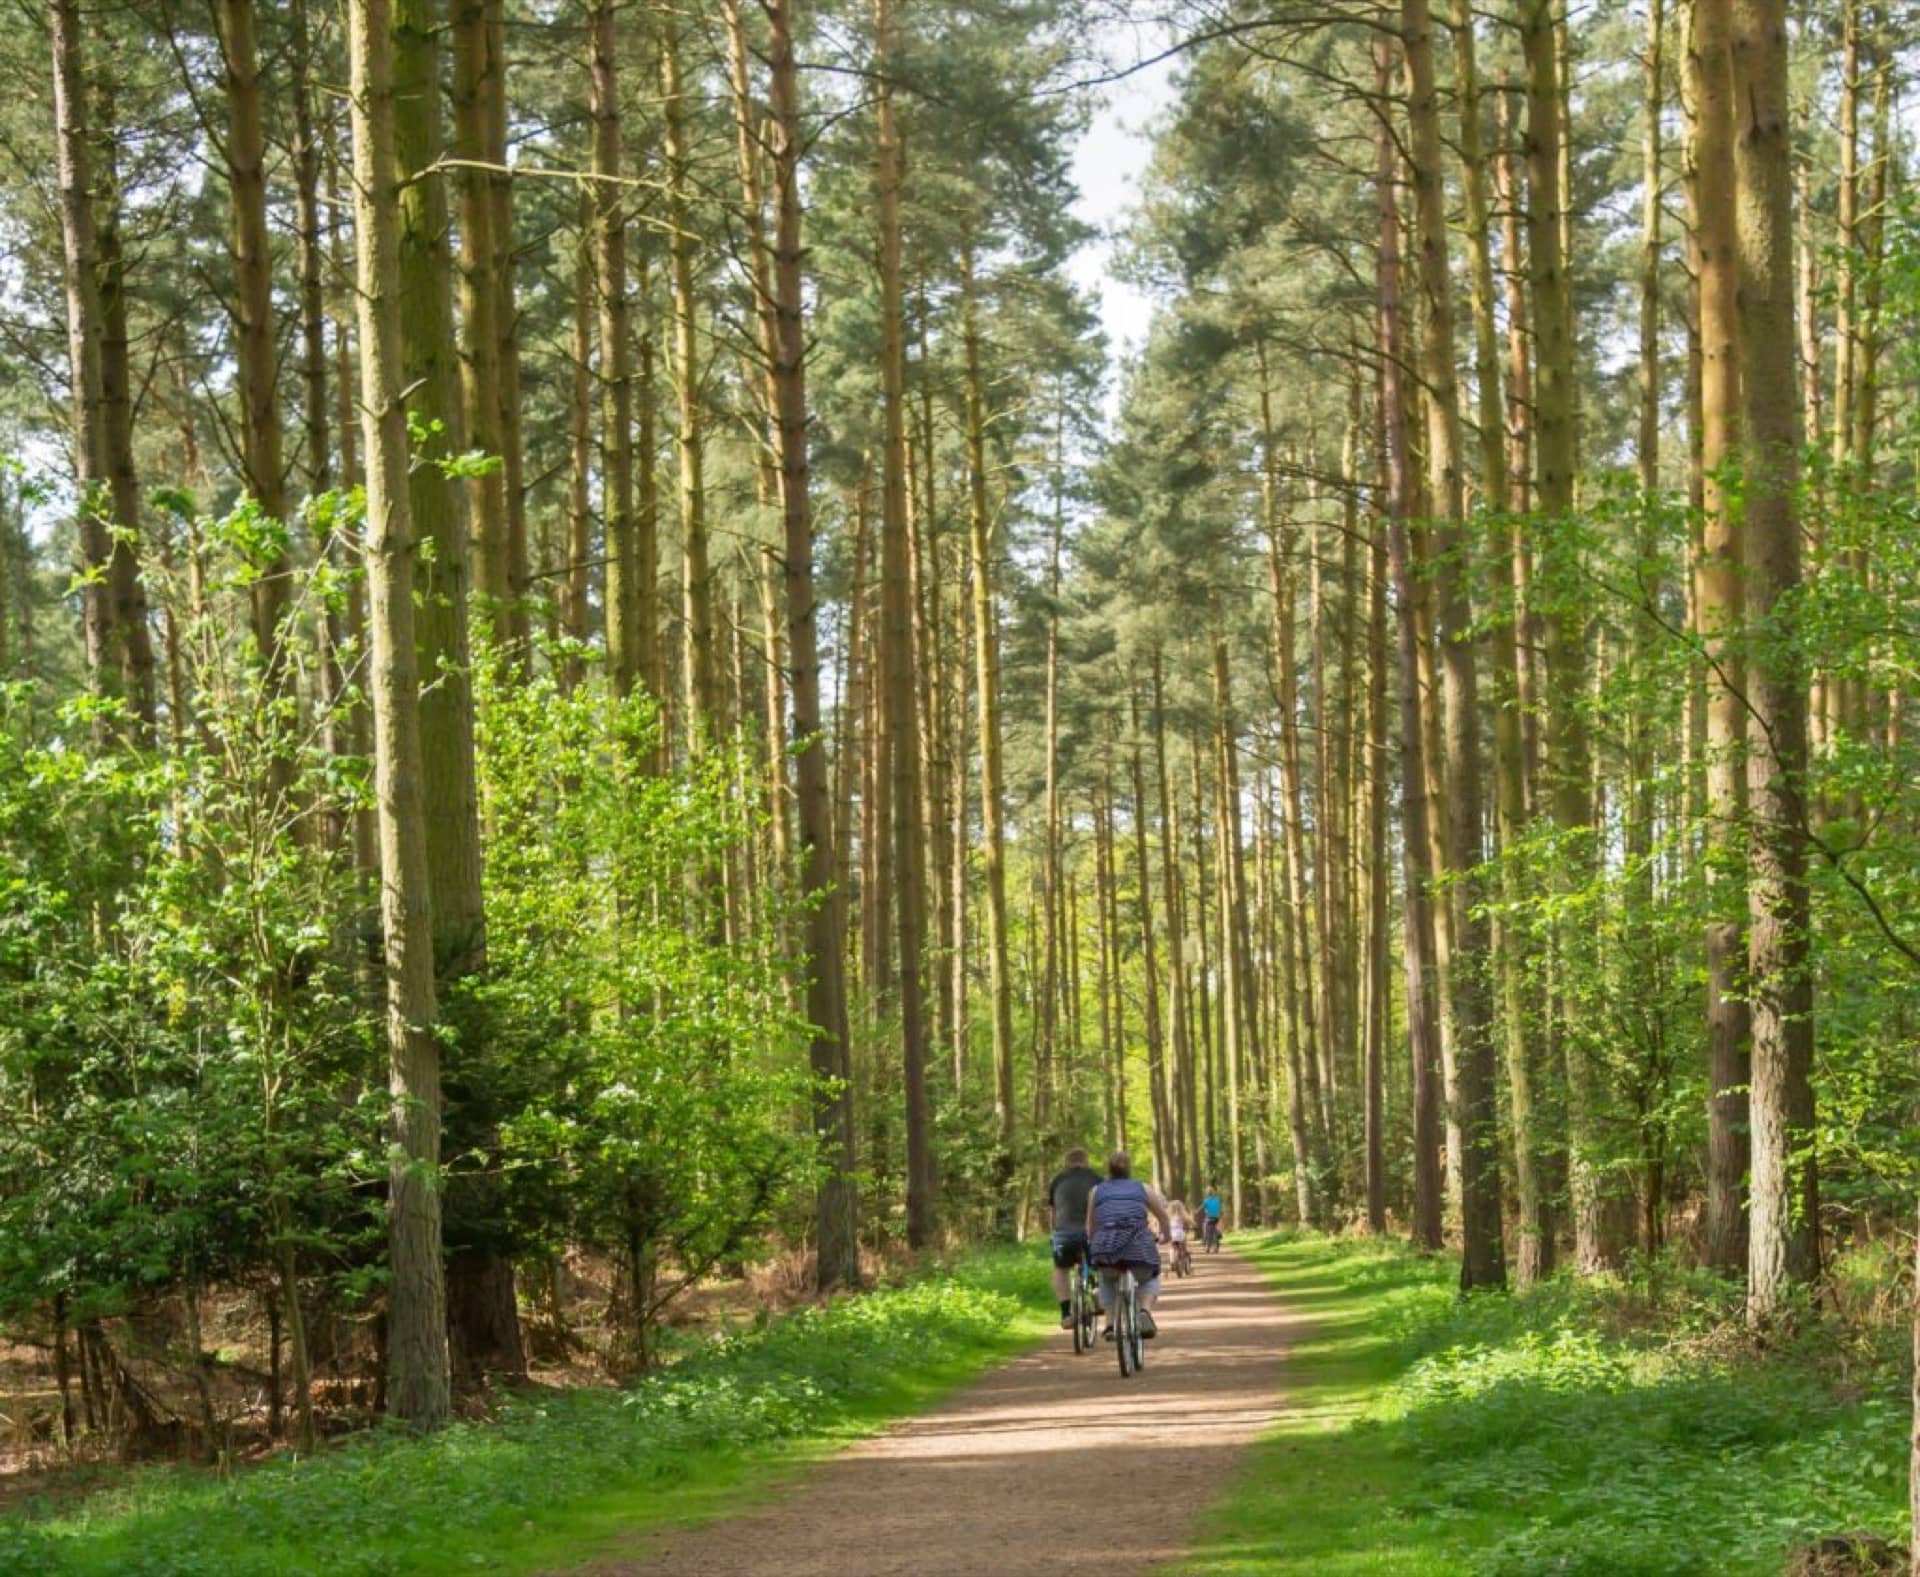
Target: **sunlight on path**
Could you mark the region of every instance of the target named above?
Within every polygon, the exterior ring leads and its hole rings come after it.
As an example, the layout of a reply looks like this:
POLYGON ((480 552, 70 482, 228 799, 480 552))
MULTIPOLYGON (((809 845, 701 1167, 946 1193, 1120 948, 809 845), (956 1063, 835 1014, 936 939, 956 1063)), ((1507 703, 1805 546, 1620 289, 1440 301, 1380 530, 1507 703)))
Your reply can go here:
POLYGON ((1282 1361, 1301 1321, 1283 1309, 1245 1260, 1226 1254, 1197 1258, 1193 1280, 1166 1283, 1160 1329, 1143 1375, 1123 1382, 1109 1346, 1077 1359, 1065 1334, 978 1381, 939 1409, 858 1446, 780 1489, 768 1509, 696 1529, 652 1531, 629 1550, 581 1569, 595 1577, 967 1577, 1110 1577, 1149 1570, 1182 1554, 1199 1511, 1225 1486, 1242 1450, 1279 1416, 1283 1400, 1282 1361))

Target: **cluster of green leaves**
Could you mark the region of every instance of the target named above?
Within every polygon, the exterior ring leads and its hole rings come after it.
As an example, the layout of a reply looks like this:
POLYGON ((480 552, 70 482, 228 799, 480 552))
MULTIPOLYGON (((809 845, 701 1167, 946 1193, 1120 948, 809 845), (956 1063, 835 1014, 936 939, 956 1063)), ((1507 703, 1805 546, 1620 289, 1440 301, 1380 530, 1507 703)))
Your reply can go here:
POLYGON ((373 1434, 314 1459, 281 1458, 230 1480, 184 1470, 157 1471, 58 1516, 0 1523, 0 1568, 18 1577, 387 1577, 397 1573, 522 1571, 542 1558, 542 1543, 609 1498, 644 1496, 653 1515, 673 1514, 673 1489, 707 1480, 746 1460, 770 1470, 775 1447, 855 1431, 908 1406, 1021 1341, 1045 1278, 1031 1253, 1003 1250, 902 1286, 804 1311, 713 1340, 627 1389, 524 1394, 508 1400, 494 1418, 418 1439, 397 1430, 373 1434))

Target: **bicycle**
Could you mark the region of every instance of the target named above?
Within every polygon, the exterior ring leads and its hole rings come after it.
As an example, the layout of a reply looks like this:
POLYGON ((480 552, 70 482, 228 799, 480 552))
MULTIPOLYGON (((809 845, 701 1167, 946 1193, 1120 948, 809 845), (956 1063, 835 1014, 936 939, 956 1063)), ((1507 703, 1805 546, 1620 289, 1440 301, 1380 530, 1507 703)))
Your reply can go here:
POLYGON ((1092 1350, 1097 1344, 1097 1304, 1096 1285, 1090 1255, 1083 1252, 1071 1274, 1070 1307, 1074 1353, 1079 1355, 1092 1350))
POLYGON ((1217 1218, 1209 1216, 1204 1219, 1204 1250, 1210 1254, 1219 1252, 1221 1244, 1221 1233, 1220 1224, 1217 1218))
POLYGON ((1193 1265, 1189 1242, 1183 1237, 1172 1245, 1172 1267, 1176 1277, 1185 1278, 1193 1275, 1193 1265))
POLYGON ((1110 1318, 1122 1377, 1130 1378, 1144 1367, 1144 1345, 1141 1332, 1137 1282, 1131 1268, 1122 1269, 1116 1281, 1112 1297, 1113 1306, 1110 1318))

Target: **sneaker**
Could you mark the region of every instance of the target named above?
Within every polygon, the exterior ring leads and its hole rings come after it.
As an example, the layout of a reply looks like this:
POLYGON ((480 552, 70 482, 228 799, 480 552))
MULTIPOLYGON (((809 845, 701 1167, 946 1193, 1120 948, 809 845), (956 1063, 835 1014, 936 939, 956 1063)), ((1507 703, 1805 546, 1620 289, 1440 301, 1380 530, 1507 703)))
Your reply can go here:
POLYGON ((1153 1339, 1157 1334, 1157 1327, 1150 1312, 1144 1309, 1140 1313, 1141 1339, 1153 1339))
POLYGON ((1061 1315, 1060 1322, 1060 1328, 1064 1330, 1072 1330, 1074 1322, 1071 1312, 1061 1315))
POLYGON ((1115 1329, 1112 1325, 1108 1325, 1103 1332, 1103 1340, 1110 1342, 1116 1340, 1115 1329))

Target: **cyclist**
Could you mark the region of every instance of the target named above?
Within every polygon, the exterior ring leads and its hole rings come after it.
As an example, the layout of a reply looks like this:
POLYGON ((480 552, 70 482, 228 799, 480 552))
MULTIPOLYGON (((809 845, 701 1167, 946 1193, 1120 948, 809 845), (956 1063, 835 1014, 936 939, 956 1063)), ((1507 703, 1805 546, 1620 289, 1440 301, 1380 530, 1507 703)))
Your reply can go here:
POLYGON ((1169 1212, 1171 1224, 1168 1236, 1176 1263, 1176 1270, 1186 1269, 1190 1271, 1191 1262, 1188 1247, 1188 1239, 1193 1217, 1182 1200, 1169 1201, 1169 1212))
POLYGON ((1216 1185, 1209 1184, 1202 1206, 1205 1239, 1209 1247, 1217 1247, 1221 1237, 1221 1225, 1223 1210, 1223 1202, 1216 1185))
POLYGON ((1087 1150, 1076 1146, 1065 1153, 1063 1167, 1049 1183, 1048 1193, 1052 1214, 1053 1287, 1059 1304, 1062 1329, 1072 1328, 1070 1274, 1086 1254, 1089 1240, 1086 1226, 1089 1195, 1102 1179, 1091 1167, 1087 1150))
MULTIPOLYGON (((1108 1178, 1093 1189, 1088 1199, 1086 1222, 1093 1264, 1102 1271, 1098 1297, 1101 1308, 1111 1316, 1117 1282, 1123 1271, 1132 1270, 1136 1279, 1142 1337, 1152 1338, 1157 1332, 1151 1311, 1160 1289, 1160 1260, 1156 1238, 1148 1222, 1150 1216, 1158 1222, 1162 1238, 1171 1234, 1171 1218, 1167 1202, 1156 1189, 1131 1177, 1131 1158, 1125 1151, 1115 1151, 1107 1161, 1108 1178)), ((1110 1318, 1107 1335, 1111 1340, 1113 1332, 1110 1318)))

